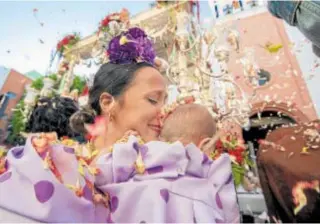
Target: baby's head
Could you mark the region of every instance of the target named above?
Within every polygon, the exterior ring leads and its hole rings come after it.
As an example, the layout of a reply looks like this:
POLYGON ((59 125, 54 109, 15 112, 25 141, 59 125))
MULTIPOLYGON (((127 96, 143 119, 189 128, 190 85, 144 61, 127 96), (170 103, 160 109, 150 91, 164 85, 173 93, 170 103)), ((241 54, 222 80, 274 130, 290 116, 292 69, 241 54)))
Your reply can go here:
POLYGON ((164 122, 162 130, 160 136, 161 140, 171 142, 180 141, 185 145, 190 143, 194 143, 196 145, 200 148, 207 142, 212 138, 216 131, 216 123, 214 119, 206 107, 196 104, 185 104, 179 106, 168 116, 164 122))

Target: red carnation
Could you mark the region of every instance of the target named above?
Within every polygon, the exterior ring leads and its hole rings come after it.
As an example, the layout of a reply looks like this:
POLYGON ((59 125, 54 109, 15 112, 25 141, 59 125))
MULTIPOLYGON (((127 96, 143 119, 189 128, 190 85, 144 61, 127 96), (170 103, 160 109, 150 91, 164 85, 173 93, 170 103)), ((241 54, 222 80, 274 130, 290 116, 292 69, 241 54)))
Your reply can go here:
POLYGON ((218 139, 215 144, 216 149, 222 149, 223 148, 223 144, 221 140, 222 139, 218 139))
POLYGON ((104 27, 108 26, 108 25, 110 21, 109 17, 107 16, 108 17, 104 17, 106 18, 102 20, 101 25, 104 27))
POLYGON ((66 37, 61 41, 62 45, 67 45, 69 43, 69 39, 70 38, 66 37))
POLYGON ((236 151, 232 150, 233 151, 229 151, 229 153, 230 155, 235 157, 236 161, 238 164, 242 164, 243 160, 243 157, 241 152, 236 151))
POLYGON ((246 150, 245 149, 245 148, 240 146, 236 146, 236 148, 234 150, 238 152, 242 152, 241 153, 246 150))

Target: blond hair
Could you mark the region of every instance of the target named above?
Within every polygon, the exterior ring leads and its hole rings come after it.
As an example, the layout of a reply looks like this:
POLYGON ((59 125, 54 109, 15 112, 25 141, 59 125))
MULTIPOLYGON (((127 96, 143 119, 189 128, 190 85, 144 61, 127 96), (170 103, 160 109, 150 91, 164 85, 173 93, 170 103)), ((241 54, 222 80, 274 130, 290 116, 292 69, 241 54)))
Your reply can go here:
POLYGON ((178 106, 165 120, 160 137, 161 136, 162 140, 172 142, 176 141, 180 141, 186 144, 191 143, 198 144, 202 139, 207 138, 211 138, 215 134, 216 130, 216 124, 214 119, 206 107, 198 104, 187 104, 178 106))

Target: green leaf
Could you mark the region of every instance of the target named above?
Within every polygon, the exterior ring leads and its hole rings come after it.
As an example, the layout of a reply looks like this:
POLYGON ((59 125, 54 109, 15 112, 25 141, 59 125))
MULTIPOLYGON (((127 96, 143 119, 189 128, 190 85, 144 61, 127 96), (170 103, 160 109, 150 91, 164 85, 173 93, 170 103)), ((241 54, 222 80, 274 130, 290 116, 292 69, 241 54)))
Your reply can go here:
POLYGON ((42 89, 44 84, 43 81, 43 77, 39 77, 39 78, 33 81, 31 85, 31 87, 37 90, 41 90, 42 89))
POLYGON ((56 74, 52 74, 47 77, 53 80, 53 81, 57 81, 58 79, 57 75, 56 74))
POLYGON ((71 87, 71 90, 77 89, 80 92, 78 93, 82 93, 83 89, 84 89, 86 84, 85 80, 78 76, 75 76, 74 81, 73 79, 73 83, 71 87))
POLYGON ((243 179, 243 174, 240 173, 233 170, 232 171, 235 184, 236 187, 240 185, 242 183, 243 179))

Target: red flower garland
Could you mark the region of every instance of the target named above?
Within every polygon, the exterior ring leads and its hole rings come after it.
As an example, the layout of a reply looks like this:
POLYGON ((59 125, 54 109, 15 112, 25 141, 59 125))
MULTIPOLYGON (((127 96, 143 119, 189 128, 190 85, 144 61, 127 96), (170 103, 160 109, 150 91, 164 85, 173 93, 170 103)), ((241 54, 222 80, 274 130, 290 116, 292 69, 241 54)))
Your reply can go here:
POLYGON ((129 21, 129 11, 127 9, 123 8, 119 13, 113 13, 106 16, 100 23, 98 31, 98 35, 101 31, 103 31, 107 30, 110 22, 113 21, 125 23, 129 21))
POLYGON ((58 52, 63 53, 64 49, 65 51, 66 46, 68 46, 76 44, 80 39, 79 35, 75 34, 71 35, 69 35, 65 36, 62 40, 59 41, 56 47, 57 51, 58 52))

